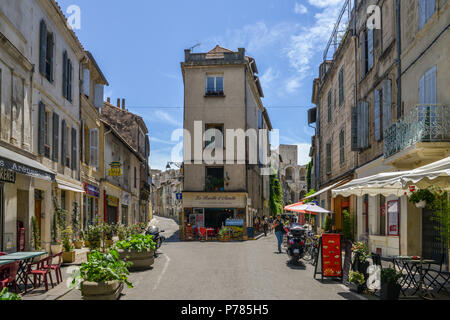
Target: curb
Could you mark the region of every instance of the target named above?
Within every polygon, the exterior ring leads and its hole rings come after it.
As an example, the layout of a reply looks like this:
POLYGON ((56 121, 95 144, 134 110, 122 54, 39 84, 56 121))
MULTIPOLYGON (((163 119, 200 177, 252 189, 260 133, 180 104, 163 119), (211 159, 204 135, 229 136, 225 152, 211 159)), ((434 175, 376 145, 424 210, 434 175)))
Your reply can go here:
POLYGON ((361 295, 352 291, 346 286, 342 284, 341 283, 341 287, 356 297, 360 300, 364 300, 366 301, 370 300, 368 298, 363 296, 364 295, 361 295))

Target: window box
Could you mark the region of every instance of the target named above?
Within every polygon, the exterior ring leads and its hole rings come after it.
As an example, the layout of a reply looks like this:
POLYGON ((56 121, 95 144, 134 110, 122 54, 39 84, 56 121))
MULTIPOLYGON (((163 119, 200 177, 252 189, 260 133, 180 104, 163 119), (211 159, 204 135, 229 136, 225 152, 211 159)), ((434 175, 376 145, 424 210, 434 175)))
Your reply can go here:
POLYGON ((224 92, 225 91, 208 91, 205 93, 205 97, 225 97, 224 92))

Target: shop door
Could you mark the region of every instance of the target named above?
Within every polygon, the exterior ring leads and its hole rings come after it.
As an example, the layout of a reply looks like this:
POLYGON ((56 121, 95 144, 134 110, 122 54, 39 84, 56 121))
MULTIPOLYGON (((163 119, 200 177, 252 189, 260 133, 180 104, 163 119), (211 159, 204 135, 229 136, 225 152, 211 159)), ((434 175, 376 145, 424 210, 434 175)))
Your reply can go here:
POLYGON ((117 207, 107 206, 107 223, 109 224, 113 224, 117 223, 117 207))
POLYGON ((439 223, 431 219, 433 215, 433 211, 428 209, 422 209, 422 256, 425 258, 436 260, 440 259, 443 251, 443 244, 440 238, 439 227, 439 223))

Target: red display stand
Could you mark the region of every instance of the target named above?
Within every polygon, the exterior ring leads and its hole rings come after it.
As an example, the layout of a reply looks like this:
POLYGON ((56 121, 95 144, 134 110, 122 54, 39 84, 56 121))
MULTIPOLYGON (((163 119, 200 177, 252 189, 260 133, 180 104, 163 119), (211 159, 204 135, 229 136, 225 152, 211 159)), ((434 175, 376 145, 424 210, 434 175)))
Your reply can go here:
POLYGON ((338 278, 342 279, 343 274, 342 265, 341 237, 340 234, 323 234, 320 240, 319 249, 320 251, 315 261, 315 265, 314 280, 317 274, 321 274, 323 280, 324 277, 331 278, 338 278))

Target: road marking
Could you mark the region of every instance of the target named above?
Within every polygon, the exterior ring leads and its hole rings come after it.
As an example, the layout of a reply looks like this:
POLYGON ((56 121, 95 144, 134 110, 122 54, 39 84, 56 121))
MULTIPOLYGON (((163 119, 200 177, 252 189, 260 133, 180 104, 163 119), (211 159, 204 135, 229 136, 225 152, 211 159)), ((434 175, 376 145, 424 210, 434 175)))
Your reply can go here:
POLYGON ((170 261, 170 257, 169 256, 165 254, 164 256, 166 259, 166 261, 163 269, 161 273, 158 278, 157 282, 156 282, 154 287, 153 290, 156 290, 159 285, 160 282, 162 278, 166 271, 170 261))

